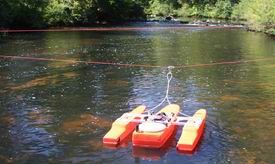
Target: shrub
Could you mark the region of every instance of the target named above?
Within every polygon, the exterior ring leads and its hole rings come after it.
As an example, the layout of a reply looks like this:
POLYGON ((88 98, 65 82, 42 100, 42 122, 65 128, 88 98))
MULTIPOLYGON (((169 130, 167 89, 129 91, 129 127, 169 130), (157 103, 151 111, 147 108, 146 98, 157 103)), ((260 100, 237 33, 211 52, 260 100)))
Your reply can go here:
POLYGON ((160 16, 164 16, 171 15, 172 13, 173 7, 166 3, 163 3, 159 0, 154 0, 152 1, 151 2, 148 9, 147 8, 147 13, 152 14, 150 15, 160 16))
POLYGON ((232 5, 230 0, 218 0, 215 4, 214 13, 215 17, 220 18, 229 18, 231 16, 232 10, 232 5))
POLYGON ((55 0, 50 0, 48 5, 47 6, 45 10, 45 13, 44 18, 46 22, 50 25, 67 25, 73 23, 73 20, 71 16, 72 12, 72 9, 68 2, 55 0))
POLYGON ((23 0, 25 1, 19 0, 5 0, 2 2, 1 0, 0 7, 0 27, 29 27, 27 28, 34 27, 39 27, 43 26, 43 21, 42 17, 43 13, 43 9, 47 3, 45 0, 38 1, 32 0, 23 0))
POLYGON ((269 29, 274 28, 275 24, 275 0, 242 0, 234 9, 232 16, 233 18, 240 19, 245 19, 250 27, 257 30, 269 29))

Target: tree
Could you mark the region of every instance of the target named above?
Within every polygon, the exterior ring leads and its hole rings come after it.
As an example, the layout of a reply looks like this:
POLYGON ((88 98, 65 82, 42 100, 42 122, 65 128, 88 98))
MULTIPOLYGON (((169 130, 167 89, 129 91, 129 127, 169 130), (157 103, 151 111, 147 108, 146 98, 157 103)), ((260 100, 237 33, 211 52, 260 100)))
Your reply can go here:
POLYGON ((43 18, 42 20, 43 12, 43 8, 47 5, 47 1, 45 0, 3 0, 3 1, 0 5, 0 22, 2 27, 12 26, 15 27, 40 27, 43 23, 43 18))

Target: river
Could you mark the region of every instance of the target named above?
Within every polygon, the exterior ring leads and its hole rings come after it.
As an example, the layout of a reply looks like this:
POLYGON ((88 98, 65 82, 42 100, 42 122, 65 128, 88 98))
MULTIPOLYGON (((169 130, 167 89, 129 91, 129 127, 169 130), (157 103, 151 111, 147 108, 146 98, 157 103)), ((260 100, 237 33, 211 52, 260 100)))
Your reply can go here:
POLYGON ((54 32, 44 32, 10 33, 0 38, 0 55, 18 56, 85 61, 94 61, 163 66, 177 66, 237 61, 249 61, 249 62, 192 67, 173 68, 173 78, 170 85, 170 101, 181 106, 181 110, 187 114, 192 115, 197 109, 202 108, 207 109, 207 121, 203 137, 196 151, 190 154, 183 154, 176 151, 175 144, 180 135, 180 129, 170 141, 169 146, 160 150, 141 150, 134 147, 129 143, 117 148, 110 148, 102 145, 102 137, 110 128, 113 121, 124 113, 131 110, 140 104, 144 104, 150 108, 158 104, 165 95, 166 79, 167 70, 163 67, 131 67, 55 61, 11 60, 0 60, 0 162, 7 163, 147 163, 275 163, 274 153, 275 149, 275 39, 261 33, 248 32, 241 28, 167 28, 149 30, 141 29, 129 30, 54 32))

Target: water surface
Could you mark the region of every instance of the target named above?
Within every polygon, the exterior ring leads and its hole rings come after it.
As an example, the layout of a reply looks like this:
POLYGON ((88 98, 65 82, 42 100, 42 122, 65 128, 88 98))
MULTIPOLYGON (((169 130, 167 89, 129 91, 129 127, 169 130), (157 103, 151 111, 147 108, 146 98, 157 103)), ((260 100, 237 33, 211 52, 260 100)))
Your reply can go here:
MULTIPOLYGON (((165 94, 166 80, 166 68, 124 67, 101 65, 91 65, 80 63, 17 61, 0 60, 0 161, 6 163, 12 162, 19 163, 77 163, 81 162, 92 163, 275 163, 274 153, 275 149, 275 61, 271 60, 235 65, 219 65, 208 67, 174 69, 170 93, 170 101, 179 104, 184 112, 191 115, 199 108, 204 108, 208 111, 205 133, 197 150, 192 154, 179 154, 175 148, 176 142, 180 135, 180 129, 170 141, 168 147, 159 151, 153 150, 141 150, 134 148, 129 144, 117 149, 106 148, 102 143, 102 138, 117 117, 141 104, 146 105, 150 108, 158 104, 165 94)), ((27 33, 12 33, 0 39, 0 55, 28 56, 35 57, 79 60, 84 61, 100 61, 168 66, 169 65, 184 65, 225 61, 251 60, 261 58, 275 58, 275 43, 273 38, 260 33, 253 33, 240 29, 214 29, 192 28, 190 29, 180 29, 125 31, 55 32, 27 33)))

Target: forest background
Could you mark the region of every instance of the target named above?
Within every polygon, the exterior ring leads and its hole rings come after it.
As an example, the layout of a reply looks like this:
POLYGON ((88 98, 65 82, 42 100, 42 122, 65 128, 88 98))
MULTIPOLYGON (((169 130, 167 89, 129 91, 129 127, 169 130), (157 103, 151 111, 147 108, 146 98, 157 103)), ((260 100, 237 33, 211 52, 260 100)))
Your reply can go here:
POLYGON ((242 21, 252 30, 261 31, 272 34, 275 34, 275 0, 1 0, 0 7, 0 28, 43 28, 61 26, 78 26, 86 23, 105 22, 145 21, 149 19, 171 16, 177 18, 191 17, 194 18, 209 18, 224 19, 242 21))

